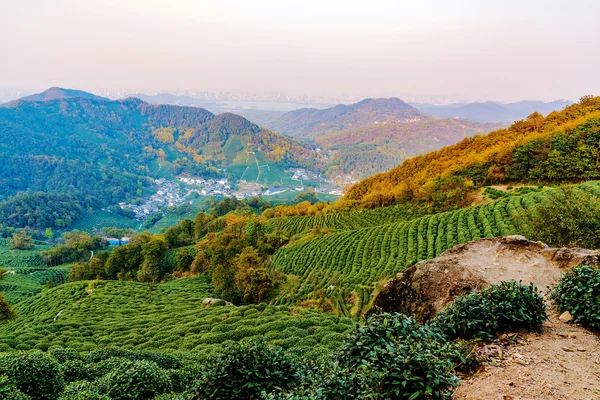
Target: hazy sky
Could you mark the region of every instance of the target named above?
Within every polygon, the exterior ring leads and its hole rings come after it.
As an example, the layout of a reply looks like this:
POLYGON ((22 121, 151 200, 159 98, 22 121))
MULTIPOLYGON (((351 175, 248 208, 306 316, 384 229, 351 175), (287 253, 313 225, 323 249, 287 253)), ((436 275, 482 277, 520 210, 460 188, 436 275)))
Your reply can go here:
POLYGON ((507 101, 525 99, 553 100, 559 98, 577 99, 584 94, 600 94, 600 0, 501 0, 412 1, 394 0, 316 0, 0 0, 0 86, 19 86, 37 89, 53 86, 87 89, 104 88, 146 91, 173 90, 280 92, 326 94, 346 93, 363 96, 391 95, 395 93, 432 94, 507 101))

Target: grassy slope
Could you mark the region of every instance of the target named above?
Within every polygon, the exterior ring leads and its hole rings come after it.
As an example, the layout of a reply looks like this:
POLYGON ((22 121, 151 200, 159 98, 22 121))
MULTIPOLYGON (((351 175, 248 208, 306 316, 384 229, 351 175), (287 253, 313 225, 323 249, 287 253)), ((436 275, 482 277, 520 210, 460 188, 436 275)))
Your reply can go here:
POLYGON ((71 347, 81 351, 87 351, 106 345, 117 345, 138 349, 150 349, 208 351, 215 350, 229 342, 251 337, 257 338, 261 337, 276 345, 304 352, 324 353, 338 347, 341 342, 342 334, 353 326, 353 322, 333 315, 298 309, 290 310, 286 307, 226 306, 206 308, 202 307, 202 300, 210 295, 211 288, 205 277, 174 280, 157 285, 151 291, 147 284, 121 281, 108 281, 102 284, 96 284, 95 288, 86 281, 65 284, 45 291, 16 305, 19 316, 8 324, 0 326, 0 350, 9 348, 24 349, 35 348, 46 349, 52 346, 71 347))
POLYGON ((42 245, 37 244, 34 249, 28 250, 11 250, 5 245, 0 245, 0 268, 4 268, 15 273, 7 273, 0 281, 0 292, 4 292, 8 301, 14 303, 24 298, 32 296, 40 292, 48 280, 54 284, 63 283, 66 281, 68 273, 68 266, 53 267, 51 268, 45 265, 39 255, 39 252, 50 248, 50 246, 42 245))

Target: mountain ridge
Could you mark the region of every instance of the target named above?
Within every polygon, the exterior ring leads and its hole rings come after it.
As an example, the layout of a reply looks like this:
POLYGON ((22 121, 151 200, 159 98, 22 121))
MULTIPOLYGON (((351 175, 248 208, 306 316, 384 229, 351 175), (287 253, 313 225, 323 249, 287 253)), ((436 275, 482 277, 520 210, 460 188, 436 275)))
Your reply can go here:
POLYGON ((72 89, 67 89, 59 87, 51 87, 45 91, 20 98, 0 105, 0 107, 14 107, 23 102, 40 102, 70 98, 81 98, 95 100, 101 100, 110 101, 110 99, 93 94, 82 90, 72 89))
POLYGON ((394 122, 402 119, 425 118, 430 118, 399 98, 382 98, 374 99, 368 98, 356 103, 349 105, 340 104, 333 107, 324 109, 304 108, 288 112, 270 121, 265 121, 263 125, 272 130, 292 136, 305 139, 314 139, 323 135, 340 131, 345 129, 361 127, 379 122, 394 122))
POLYGON ((436 118, 461 118, 468 119, 475 122, 493 122, 512 123, 517 120, 524 119, 533 112, 537 112, 546 115, 553 111, 559 111, 574 103, 568 100, 556 100, 551 102, 547 102, 531 100, 526 100, 512 103, 502 103, 493 101, 466 103, 457 103, 445 105, 435 105, 419 103, 410 103, 415 107, 421 111, 436 118))

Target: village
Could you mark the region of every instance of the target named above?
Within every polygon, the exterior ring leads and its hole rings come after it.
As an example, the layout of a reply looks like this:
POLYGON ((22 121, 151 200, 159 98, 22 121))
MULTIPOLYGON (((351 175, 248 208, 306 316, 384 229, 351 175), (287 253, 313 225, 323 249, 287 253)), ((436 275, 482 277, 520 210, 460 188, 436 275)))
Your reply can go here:
POLYGON ((303 168, 293 168, 286 171, 290 174, 290 178, 297 183, 292 187, 285 187, 283 183, 267 186, 243 180, 232 182, 226 178, 218 179, 207 179, 199 177, 181 175, 172 180, 161 178, 154 181, 154 193, 148 198, 131 203, 119 202, 119 207, 134 214, 135 218, 142 219, 159 212, 163 212, 169 208, 173 208, 192 203, 194 199, 200 196, 207 197, 235 197, 239 199, 249 198, 257 196, 271 196, 291 192, 300 192, 308 189, 307 182, 319 182, 314 188, 314 192, 340 196, 344 194, 342 190, 316 174, 303 168))

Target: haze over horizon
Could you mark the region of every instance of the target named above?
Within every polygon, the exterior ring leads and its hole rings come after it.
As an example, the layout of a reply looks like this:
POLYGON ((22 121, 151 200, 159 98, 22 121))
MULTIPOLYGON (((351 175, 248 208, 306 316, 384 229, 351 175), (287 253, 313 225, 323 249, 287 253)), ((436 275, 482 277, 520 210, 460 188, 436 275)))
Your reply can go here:
POLYGON ((3 1, 3 11, 0 17, 0 50, 4 57, 0 67, 0 87, 22 87, 35 90, 56 86, 93 91, 175 92, 212 91, 218 92, 301 93, 363 97, 398 96, 402 94, 431 95, 466 101, 497 100, 501 101, 577 99, 584 94, 600 94, 600 23, 600 3, 594 0, 562 1, 506 1, 501 4, 482 4, 473 0, 420 2, 374 1, 368 3, 353 1, 205 1, 113 0, 80 2, 72 0, 49 2, 38 0, 22 0, 18 2, 3 1))

